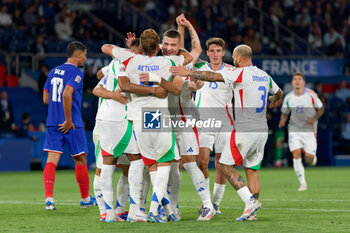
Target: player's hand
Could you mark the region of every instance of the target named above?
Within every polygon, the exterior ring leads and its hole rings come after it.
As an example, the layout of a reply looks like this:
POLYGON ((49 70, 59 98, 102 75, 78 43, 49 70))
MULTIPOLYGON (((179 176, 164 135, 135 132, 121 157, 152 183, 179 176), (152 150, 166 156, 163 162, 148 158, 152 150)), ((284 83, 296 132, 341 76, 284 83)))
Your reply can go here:
POLYGON ((189 28, 191 25, 191 23, 184 17, 180 19, 180 24, 186 27, 187 28, 189 28))
POLYGON ((130 48, 131 44, 132 41, 136 38, 135 33, 128 32, 127 34, 127 38, 125 38, 127 47, 130 48))
POLYGON ((148 82, 149 80, 149 73, 142 73, 140 74, 139 75, 140 81, 144 82, 148 82))
POLYGON ((182 24, 181 19, 185 17, 183 13, 181 14, 177 17, 176 16, 176 21, 177 25, 182 26, 181 22, 182 24))
POLYGON ((186 67, 180 66, 173 66, 171 67, 170 67, 169 71, 174 75, 185 76, 189 76, 191 74, 190 71, 185 68, 186 67))
POLYGON ((273 96, 270 96, 269 99, 270 101, 269 108, 275 108, 280 105, 282 100, 281 99, 277 101, 276 102, 273 96))
POLYGON ((195 82, 194 81, 190 81, 189 83, 188 81, 188 86, 190 91, 192 92, 196 92, 197 88, 197 86, 195 82))
POLYGON ((64 121, 62 124, 59 124, 60 127, 59 130, 60 131, 65 134, 66 134, 72 127, 74 131, 75 130, 75 126, 73 122, 64 121))
POLYGON ((159 98, 165 98, 167 97, 167 93, 168 93, 166 89, 162 87, 155 87, 155 91, 154 95, 159 98))
POLYGON ((316 120, 316 118, 308 118, 307 124, 312 126, 316 120))
POLYGON ((110 98, 122 104, 127 104, 128 102, 128 97, 124 96, 126 95, 121 94, 121 91, 122 90, 118 89, 117 90, 111 93, 110 98))

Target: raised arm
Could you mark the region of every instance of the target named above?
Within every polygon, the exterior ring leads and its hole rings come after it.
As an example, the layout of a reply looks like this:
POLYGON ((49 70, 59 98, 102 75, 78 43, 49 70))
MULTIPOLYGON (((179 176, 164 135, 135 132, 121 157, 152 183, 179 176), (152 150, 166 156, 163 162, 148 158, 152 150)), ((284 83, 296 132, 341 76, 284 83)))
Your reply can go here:
POLYGON ((181 19, 184 18, 184 15, 182 14, 180 15, 176 18, 176 21, 178 26, 177 30, 180 34, 180 48, 184 48, 184 44, 185 28, 183 24, 182 26, 181 19))
POLYGON ((195 30, 192 24, 184 17, 183 16, 180 20, 181 25, 183 25, 188 29, 191 39, 191 50, 190 54, 191 54, 193 58, 192 62, 195 64, 197 61, 201 53, 202 53, 202 49, 198 35, 195 30))
POLYGON ((182 66, 174 66, 170 68, 170 72, 174 75, 185 76, 183 77, 189 76, 192 78, 205 81, 212 82, 224 82, 224 80, 223 76, 219 73, 212 72, 208 71, 195 71, 189 70, 182 66))

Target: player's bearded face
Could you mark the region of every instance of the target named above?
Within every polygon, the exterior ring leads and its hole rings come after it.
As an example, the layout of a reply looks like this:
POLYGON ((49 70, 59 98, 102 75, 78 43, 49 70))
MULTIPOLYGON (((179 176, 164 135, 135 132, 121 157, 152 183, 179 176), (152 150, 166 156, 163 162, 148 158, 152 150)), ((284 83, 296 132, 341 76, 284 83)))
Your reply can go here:
POLYGON ((180 42, 178 38, 174 38, 166 37, 166 35, 163 39, 162 44, 162 51, 163 55, 178 55, 180 47, 180 42))

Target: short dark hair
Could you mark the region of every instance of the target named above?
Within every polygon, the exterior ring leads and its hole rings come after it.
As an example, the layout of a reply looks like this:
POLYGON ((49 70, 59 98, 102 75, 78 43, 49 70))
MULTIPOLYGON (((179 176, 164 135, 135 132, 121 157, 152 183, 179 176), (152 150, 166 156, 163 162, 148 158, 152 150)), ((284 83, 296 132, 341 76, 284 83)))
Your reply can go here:
POLYGON ((69 43, 66 49, 66 54, 68 58, 72 57, 75 51, 79 50, 81 51, 85 51, 87 50, 86 46, 82 43, 78 41, 74 41, 69 43))
POLYGON ((171 29, 168 30, 163 33, 163 38, 166 37, 172 38, 175 39, 175 38, 179 39, 180 42, 181 36, 180 34, 177 30, 171 29))
POLYGON ((139 47, 140 43, 140 39, 138 38, 134 38, 136 39, 133 39, 130 45, 130 48, 137 47, 139 47))
POLYGON ((214 44, 219 46, 222 47, 223 51, 225 48, 225 41, 223 39, 216 37, 213 37, 209 38, 206 42, 206 46, 208 51, 210 46, 210 45, 214 44))
POLYGON ((305 79, 305 75, 301 72, 294 72, 292 76, 293 79, 295 75, 296 76, 301 76, 305 82, 306 80, 305 79))

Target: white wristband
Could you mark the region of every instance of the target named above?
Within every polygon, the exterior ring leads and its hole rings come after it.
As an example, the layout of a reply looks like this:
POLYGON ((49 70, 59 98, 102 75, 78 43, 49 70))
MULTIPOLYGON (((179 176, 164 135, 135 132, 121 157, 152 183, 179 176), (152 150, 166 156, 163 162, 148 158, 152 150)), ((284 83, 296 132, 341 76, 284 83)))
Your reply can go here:
POLYGON ((153 82, 160 83, 161 81, 161 77, 154 73, 149 73, 149 82, 153 82))

